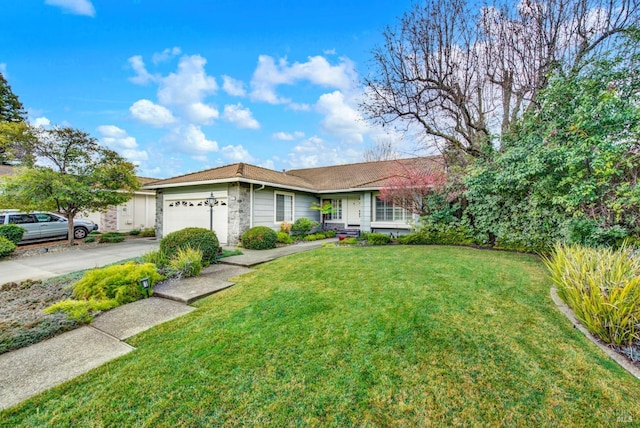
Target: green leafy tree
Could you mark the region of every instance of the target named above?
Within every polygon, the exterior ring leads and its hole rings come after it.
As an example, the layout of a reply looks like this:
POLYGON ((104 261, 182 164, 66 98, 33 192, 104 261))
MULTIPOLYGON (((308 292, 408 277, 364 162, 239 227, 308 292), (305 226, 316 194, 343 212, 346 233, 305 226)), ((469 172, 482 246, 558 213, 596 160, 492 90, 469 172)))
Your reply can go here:
POLYGON ((131 192, 140 187, 134 171, 134 165, 124 159, 115 152, 101 146, 87 133, 71 128, 57 128, 50 130, 37 130, 38 144, 33 148, 38 164, 32 168, 20 168, 17 174, 6 179, 0 186, 0 205, 28 210, 39 209, 46 209, 58 212, 67 217, 69 221, 69 244, 73 243, 74 218, 83 211, 102 210, 112 205, 117 205, 127 201, 131 196, 131 192))
POLYGON ((327 215, 335 213, 337 211, 330 201, 326 201, 321 204, 317 202, 313 202, 310 209, 320 212, 321 216, 321 224, 322 230, 326 230, 325 224, 327 215))
POLYGON ((468 215, 477 233, 490 243, 516 249, 539 249, 552 246, 554 240, 572 235, 571 229, 585 229, 585 224, 593 226, 580 240, 594 244, 615 242, 621 235, 640 232, 640 189, 637 182, 640 169, 640 57, 638 51, 638 32, 628 32, 628 42, 611 58, 601 57, 569 76, 550 75, 548 88, 540 92, 538 108, 524 116, 504 139, 504 149, 490 161, 477 162, 467 178, 468 215))
POLYGON ((26 120, 26 112, 18 97, 13 93, 11 88, 4 76, 0 72, 0 164, 5 164, 13 162, 29 162, 31 159, 30 154, 34 139, 30 128, 26 120))

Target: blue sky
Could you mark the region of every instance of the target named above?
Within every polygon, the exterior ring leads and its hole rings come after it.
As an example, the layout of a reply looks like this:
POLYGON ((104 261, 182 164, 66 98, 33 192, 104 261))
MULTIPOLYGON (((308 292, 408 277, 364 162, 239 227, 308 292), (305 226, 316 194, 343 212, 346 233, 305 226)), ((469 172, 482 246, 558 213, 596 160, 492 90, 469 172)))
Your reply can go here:
POLYGON ((397 140, 401 138, 364 121, 358 107, 363 91, 358 79, 367 72, 373 46, 382 42, 381 33, 386 25, 393 25, 401 14, 410 8, 411 0, 238 1, 224 0, 25 0, 2 2, 3 27, 0 33, 0 69, 30 114, 31 123, 44 126, 63 125, 82 129, 138 165, 139 175, 162 178, 241 161, 279 170, 363 161, 363 152, 377 141, 397 140))

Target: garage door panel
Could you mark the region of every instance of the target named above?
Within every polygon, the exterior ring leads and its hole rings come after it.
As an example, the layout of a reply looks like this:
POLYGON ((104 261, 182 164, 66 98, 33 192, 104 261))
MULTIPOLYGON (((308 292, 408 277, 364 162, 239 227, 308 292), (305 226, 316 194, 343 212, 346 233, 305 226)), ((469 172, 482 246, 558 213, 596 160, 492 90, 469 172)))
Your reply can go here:
MULTIPOLYGON (((166 234, 189 227, 200 227, 209 229, 210 223, 210 208, 207 199, 185 199, 171 200, 165 201, 164 214, 164 233, 166 234)), ((220 243, 227 244, 227 226, 228 210, 226 198, 219 198, 213 207, 214 223, 214 230, 220 242, 220 243)))

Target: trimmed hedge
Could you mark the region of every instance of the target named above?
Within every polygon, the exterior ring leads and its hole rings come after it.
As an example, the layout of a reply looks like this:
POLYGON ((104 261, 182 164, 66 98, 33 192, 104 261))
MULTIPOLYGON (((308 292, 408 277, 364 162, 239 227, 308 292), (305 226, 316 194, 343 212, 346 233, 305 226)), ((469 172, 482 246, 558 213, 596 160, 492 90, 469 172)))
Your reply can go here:
POLYGON ((177 255, 180 249, 186 249, 188 246, 195 250, 200 250, 202 253, 202 260, 204 264, 216 263, 219 249, 219 242, 215 232, 204 228, 190 227, 170 233, 160 240, 160 250, 166 258, 170 259, 177 255))
POLYGON ((22 240, 23 236, 26 231, 25 229, 15 224, 0 225, 0 236, 7 238, 8 240, 12 242, 16 245, 22 240))
POLYGON ((262 250, 275 248, 279 237, 275 231, 265 226, 256 226, 244 232, 241 237, 242 246, 247 249, 262 250))

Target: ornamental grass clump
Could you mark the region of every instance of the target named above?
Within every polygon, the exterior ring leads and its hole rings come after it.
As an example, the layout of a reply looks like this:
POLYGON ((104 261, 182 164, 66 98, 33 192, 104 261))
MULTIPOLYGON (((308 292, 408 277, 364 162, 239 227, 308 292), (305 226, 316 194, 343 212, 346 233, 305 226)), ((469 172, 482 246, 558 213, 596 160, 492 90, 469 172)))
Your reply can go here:
POLYGON ((570 306, 578 318, 590 332, 606 342, 617 345, 629 345, 638 338, 638 324, 640 320, 640 260, 625 246, 618 249, 602 248, 592 248, 576 245, 556 244, 552 256, 543 259, 557 288, 559 297, 570 306))
POLYGON ((203 268, 202 258, 203 259, 202 251, 189 247, 184 248, 180 248, 176 254, 172 257, 167 266, 170 272, 178 278, 185 277, 191 277, 199 275, 203 268))

